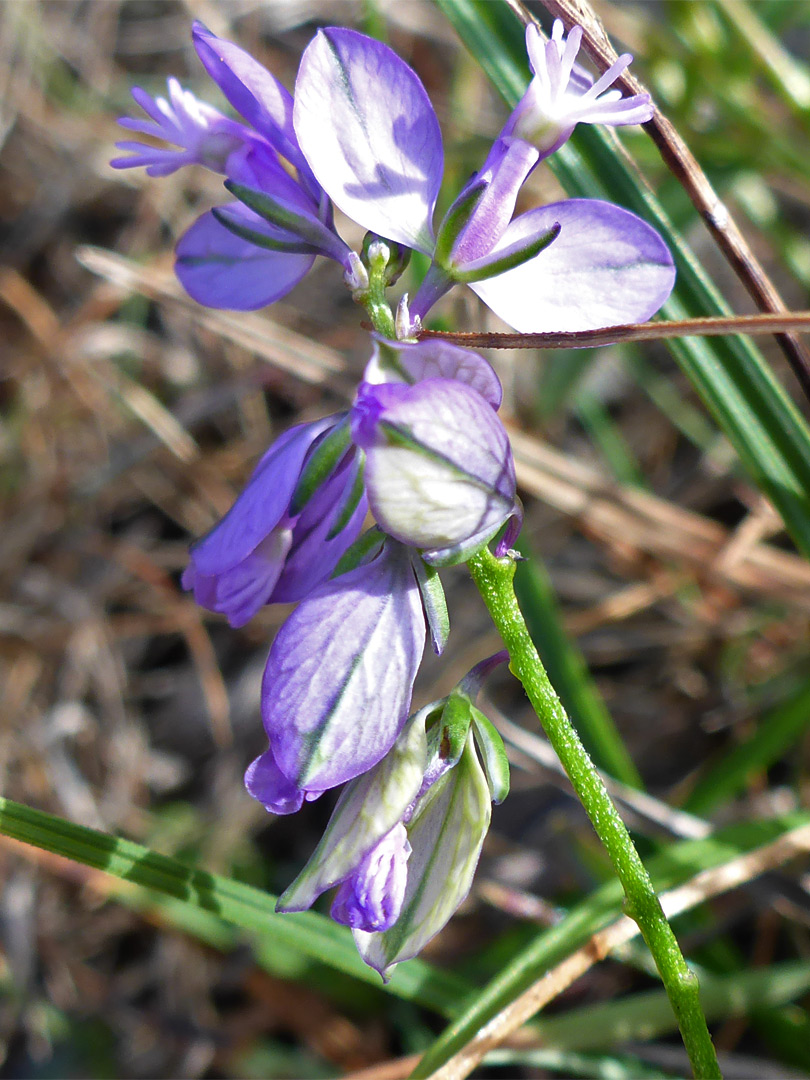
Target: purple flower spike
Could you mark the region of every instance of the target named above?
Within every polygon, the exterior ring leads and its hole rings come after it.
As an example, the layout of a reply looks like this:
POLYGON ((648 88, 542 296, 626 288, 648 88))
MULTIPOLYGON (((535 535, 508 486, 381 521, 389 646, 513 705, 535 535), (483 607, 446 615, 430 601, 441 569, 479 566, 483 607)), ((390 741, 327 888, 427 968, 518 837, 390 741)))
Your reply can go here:
POLYGON ((534 77, 528 89, 510 117, 502 133, 502 137, 513 136, 533 144, 544 158, 555 151, 569 138, 577 123, 598 123, 616 126, 646 123, 655 112, 648 93, 623 98, 621 91, 609 89, 631 62, 633 56, 624 53, 594 84, 589 74, 576 64, 583 32, 580 26, 573 27, 566 40, 562 21, 555 20, 550 41, 544 42, 536 25, 529 23, 526 32, 526 45, 534 77))
POLYGON ((399 342, 389 341, 375 336, 372 357, 364 371, 364 382, 374 385, 397 382, 413 384, 429 379, 441 378, 461 382, 475 390, 496 410, 501 406, 502 389, 499 379, 489 362, 476 352, 437 338, 416 342, 399 342))
POLYGON ((471 284, 472 288, 495 313, 520 332, 577 331, 646 320, 656 312, 670 294, 676 276, 671 254, 656 230, 628 211, 601 200, 572 199, 529 211, 512 221, 495 249, 506 248, 520 240, 549 230, 555 223, 560 225, 559 235, 548 248, 529 261, 498 276, 471 284))
POLYGON ((302 150, 319 181, 336 205, 367 230, 430 254, 433 247, 432 216, 442 176, 443 158, 441 136, 435 112, 417 75, 390 48, 353 30, 329 28, 320 31, 304 52, 295 88, 294 125, 302 150))
POLYGON ((460 561, 486 542, 512 513, 515 505, 515 474, 508 437, 493 408, 472 387, 448 379, 428 379, 411 387, 395 384, 377 386, 361 385, 352 414, 352 438, 366 453, 366 486, 371 510, 382 529, 403 542, 423 550, 423 558, 435 564, 460 561))
POLYGON ((248 622, 265 603, 299 599, 329 577, 340 558, 360 532, 366 507, 362 498, 341 529, 337 529, 339 515, 355 483, 357 466, 352 453, 300 512, 293 514, 289 506, 307 459, 317 441, 337 424, 334 416, 312 423, 292 428, 277 440, 259 463, 242 494, 222 521, 192 548, 190 563, 182 577, 183 588, 193 589, 197 602, 210 610, 226 614, 232 626, 239 627, 248 622))
POLYGON ((197 99, 193 93, 182 88, 176 78, 168 78, 168 98, 154 98, 141 88, 133 88, 132 95, 150 119, 146 120, 124 117, 118 121, 123 127, 163 140, 177 148, 156 147, 136 141, 118 142, 116 148, 131 152, 132 156, 113 159, 110 163, 112 167, 120 169, 144 166, 150 176, 167 176, 186 165, 199 164, 221 173, 226 172, 229 157, 255 137, 246 127, 226 117, 216 109, 197 99))
POLYGON ((311 793, 329 789, 370 769, 393 745, 407 717, 413 683, 424 646, 425 626, 420 596, 406 549, 389 540, 374 560, 325 584, 306 597, 281 628, 270 651, 263 682, 262 713, 273 756, 281 772, 298 787, 311 793))

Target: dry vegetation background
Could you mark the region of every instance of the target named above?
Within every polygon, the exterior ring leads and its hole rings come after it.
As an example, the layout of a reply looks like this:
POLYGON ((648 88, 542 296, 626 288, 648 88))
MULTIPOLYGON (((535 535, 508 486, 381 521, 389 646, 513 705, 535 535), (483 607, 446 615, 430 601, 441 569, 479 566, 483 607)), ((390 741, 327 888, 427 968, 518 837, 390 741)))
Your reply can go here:
MULTIPOLYGON (((223 513, 269 441, 291 424, 343 407, 368 355, 367 336, 333 266, 322 263, 292 295, 260 314, 240 315, 202 310, 182 294, 172 276, 172 243, 197 214, 221 198, 218 178, 193 169, 162 180, 108 168, 133 83, 159 94, 169 73, 218 105, 189 44, 192 17, 250 49, 291 88, 300 53, 318 24, 338 22, 383 32, 422 77, 437 107, 447 141, 449 188, 473 170, 506 113, 438 10, 422 1, 387 4, 189 0, 5 0, 0 12, 0 771, 9 797, 279 892, 308 856, 328 815, 327 798, 289 819, 271 819, 242 789, 241 772, 264 743, 257 696, 268 643, 287 612, 270 608, 239 632, 199 609, 178 587, 188 545, 223 513)), ((706 771, 778 713, 793 709, 790 747, 754 765, 711 815, 719 823, 808 805, 810 574, 662 346, 641 351, 493 356, 503 380, 528 513, 526 540, 547 563, 563 617, 661 813, 636 817, 639 832, 670 837, 681 827, 662 804, 680 805, 706 771)), ((110 898, 105 876, 2 838, 0 845, 0 1059, 9 1077, 333 1076, 422 1048, 438 1028, 430 1014, 343 979, 330 986, 291 965, 290 980, 258 970, 247 944, 215 951, 194 936, 110 898)), ((600 5, 609 29, 638 54, 637 73, 662 93, 794 307, 808 307, 810 193, 794 119, 758 75, 747 89, 767 103, 759 121, 716 76, 730 65, 718 5, 600 5), (782 141, 769 158, 767 131, 782 141)), ((606 877, 606 868, 582 815, 539 747, 515 750, 514 794, 497 810, 472 897, 426 955, 481 982, 534 925, 606 877)), ((731 893, 687 929, 686 947, 699 950, 708 927, 749 966, 810 954, 810 903, 801 865, 791 866, 778 893, 731 893)), ((458 569, 447 574, 454 631, 444 663, 426 662, 417 687, 417 705, 446 692, 472 663, 498 647, 480 603, 458 569)), ((718 1043, 741 1076, 788 1075, 787 1064, 768 1065, 768 1039, 742 1020, 717 1029, 718 1043)), ((741 309, 747 302, 640 133, 628 141, 671 199, 696 246, 741 309)), ((570 1009, 654 984, 631 967, 608 961, 572 987, 560 1004, 570 1009)), ((493 681, 492 696, 509 720, 535 730, 517 689, 505 674, 493 681)), ((463 298, 442 311, 461 328, 495 327, 483 310, 463 298)), ((807 18, 787 18, 794 55, 809 58, 807 18)), ((560 196, 554 180, 544 172, 526 198, 539 203, 560 196)), ((659 1063, 684 1068, 675 1044, 659 1043, 659 1063)), ((764 345, 781 380, 794 388, 776 347, 764 345)), ((345 221, 343 234, 356 247, 362 236, 345 221)), ((525 1064, 520 1075, 547 1075, 525 1064)))

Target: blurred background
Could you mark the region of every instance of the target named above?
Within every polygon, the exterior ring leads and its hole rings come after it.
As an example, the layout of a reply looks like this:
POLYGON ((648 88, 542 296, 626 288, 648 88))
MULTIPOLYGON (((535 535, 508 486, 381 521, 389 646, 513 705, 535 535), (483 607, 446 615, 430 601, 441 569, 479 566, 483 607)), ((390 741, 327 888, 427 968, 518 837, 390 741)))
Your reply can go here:
MULTIPOLYGON (((338 22, 384 38, 419 72, 442 122, 447 158, 444 204, 481 162, 508 112, 437 6, 424 1, 4 0, 0 8, 0 765, 4 795, 279 893, 316 844, 332 804, 326 797, 291 818, 271 818, 242 789, 243 768, 265 745, 257 701, 268 645, 288 610, 269 608, 240 632, 198 608, 178 587, 189 543, 222 516, 268 443, 290 425, 344 407, 369 354, 368 336, 334 265, 323 261, 286 300, 249 316, 204 310, 185 297, 172 276, 172 244, 201 211, 222 200, 220 179, 195 168, 162 180, 110 169, 119 116, 139 112, 128 93, 134 84, 160 95, 170 74, 211 104, 226 108, 190 47, 192 18, 244 46, 292 89, 299 56, 318 26, 338 22)), ((527 515, 520 597, 575 718, 597 733, 611 715, 622 741, 605 734, 601 752, 617 778, 647 787, 661 813, 631 819, 646 853, 684 833, 667 805, 719 826, 807 807, 810 799, 809 571, 665 348, 648 345, 573 352, 491 354, 506 389, 504 414, 514 427, 527 515)), ((262 967, 237 933, 215 948, 159 912, 112 896, 106 876, 0 837, 0 1075, 10 1077, 322 1077, 340 1075, 425 1048, 443 1024, 429 1012, 285 953, 262 967)), ((810 6, 804 2, 597 3, 614 43, 635 53, 634 71, 681 131, 792 308, 805 309, 810 281, 810 6)), ((507 725, 536 729, 516 684, 503 672, 490 681, 491 705, 514 744, 513 794, 497 809, 472 896, 424 955, 481 986, 541 926, 611 876, 594 837, 544 749, 507 725)), ((808 868, 794 863, 770 891, 732 893, 679 925, 686 948, 713 971, 732 971, 810 957, 808 868)), ((810 1027, 800 993, 789 1006, 715 1025, 730 1077, 810 1074, 810 1027)), ((414 704, 438 697, 499 642, 462 568, 445 573, 454 632, 442 663, 426 657, 414 704)), ((632 129, 621 139, 737 310, 751 305, 645 133, 632 129)), ((556 1011, 582 1010, 654 984, 638 955, 596 966, 555 1004, 556 1011)), ((619 1046, 663 1075, 683 1075, 686 1059, 667 1033, 653 1043, 631 1033, 619 1046)), ((436 310, 438 327, 503 329, 469 292, 436 310)), ((565 1076, 574 1066, 517 1057, 507 1066, 488 1065, 476 1075, 565 1076)), ((542 167, 522 197, 524 207, 564 197, 557 179, 542 167)), ((776 345, 763 339, 775 374, 794 395, 794 381, 776 345)), ((340 219, 343 236, 358 248, 362 232, 340 219)))

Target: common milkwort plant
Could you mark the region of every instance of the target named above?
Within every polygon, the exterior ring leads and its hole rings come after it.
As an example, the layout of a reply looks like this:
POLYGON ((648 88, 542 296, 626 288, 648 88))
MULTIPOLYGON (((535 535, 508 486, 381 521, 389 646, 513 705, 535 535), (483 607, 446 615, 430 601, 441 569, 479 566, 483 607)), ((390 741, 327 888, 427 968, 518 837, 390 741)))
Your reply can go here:
POLYGON ((268 747, 246 770, 246 790, 274 814, 290 814, 331 788, 345 784, 325 832, 307 865, 279 899, 279 911, 301 911, 333 887, 332 918, 351 927, 362 958, 386 979, 396 964, 415 955, 441 929, 468 893, 490 819, 491 805, 509 792, 508 766, 500 736, 474 702, 486 674, 505 660, 522 682, 613 862, 676 1010, 693 1066, 704 1077, 718 1072, 696 987, 631 841, 545 674, 511 591, 521 513, 509 440, 500 419, 501 387, 492 366, 478 353, 439 339, 419 339, 422 323, 445 293, 464 284, 518 332, 583 331, 647 320, 673 289, 673 258, 658 233, 634 214, 604 201, 574 198, 514 214, 520 190, 537 165, 564 145, 578 123, 640 124, 654 114, 648 94, 625 97, 612 84, 631 60, 625 55, 596 81, 576 62, 583 30, 556 21, 549 41, 531 24, 525 38, 533 79, 476 172, 456 195, 441 222, 433 219, 443 173, 442 139, 435 112, 416 73, 386 45, 352 30, 332 26, 319 31, 303 53, 293 95, 239 46, 195 23, 192 36, 199 59, 241 119, 228 117, 170 79, 165 99, 135 89, 132 96, 149 119, 123 117, 122 125, 163 145, 124 140, 112 165, 164 176, 190 164, 220 173, 232 199, 202 215, 177 242, 176 275, 193 299, 210 307, 249 310, 285 297, 321 255, 334 261, 372 326, 368 364, 349 410, 289 429, 270 446, 228 514, 193 547, 182 581, 201 605, 242 627, 267 603, 298 603, 272 643, 264 675, 261 706, 268 747), (465 562, 504 640, 506 651, 481 660, 448 696, 410 714, 411 693, 427 637, 440 655, 450 626, 437 568, 465 562), (428 257, 430 266, 412 297, 388 298, 414 250, 428 257), (368 231, 361 251, 351 251, 334 226, 334 206, 368 231))

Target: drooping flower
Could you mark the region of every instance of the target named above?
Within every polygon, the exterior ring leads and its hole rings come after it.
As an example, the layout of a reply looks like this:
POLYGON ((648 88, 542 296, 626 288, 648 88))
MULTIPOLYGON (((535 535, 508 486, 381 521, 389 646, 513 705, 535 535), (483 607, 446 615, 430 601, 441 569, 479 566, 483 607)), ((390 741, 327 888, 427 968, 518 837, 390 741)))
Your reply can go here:
POLYGON ((354 780, 342 792, 320 844, 300 875, 278 901, 279 911, 305 910, 327 889, 338 886, 332 907, 332 918, 352 928, 363 958, 386 978, 394 964, 415 955, 444 925, 467 894, 489 824, 491 801, 502 801, 508 790, 508 766, 498 733, 472 702, 482 674, 506 657, 504 653, 483 662, 451 695, 422 709, 412 716, 391 750, 372 770, 354 780))
POLYGON ((491 538, 516 509, 516 488, 514 466, 507 434, 490 403, 468 384, 453 379, 429 378, 412 385, 387 383, 379 385, 361 384, 351 415, 352 438, 366 452, 365 483, 371 510, 382 530, 404 543, 419 548, 427 563, 442 564, 461 561, 491 538))
POLYGON ((262 715, 270 746, 250 767, 245 779, 249 792, 274 813, 288 813, 298 809, 304 800, 366 772, 391 749, 407 717, 411 694, 425 639, 425 618, 410 553, 395 541, 386 539, 377 553, 367 562, 310 592, 278 631, 267 662, 262 689, 262 715))
POLYGON ((233 627, 243 626, 265 603, 297 601, 328 578, 347 548, 357 539, 368 507, 360 478, 360 463, 354 449, 349 446, 345 417, 337 416, 292 428, 276 440, 258 464, 247 485, 227 515, 192 548, 190 562, 181 580, 184 588, 193 590, 196 600, 207 609, 225 614, 233 627), (312 491, 298 492, 309 469, 312 491))
POLYGON ((536 147, 543 158, 554 152, 569 138, 577 123, 598 123, 613 126, 641 124, 652 119, 655 110, 648 93, 624 97, 619 89, 610 89, 632 61, 631 54, 624 54, 596 81, 576 63, 583 34, 582 26, 574 26, 566 38, 562 21, 554 20, 550 41, 544 42, 536 25, 530 22, 526 29, 526 46, 534 78, 501 132, 501 137, 515 136, 536 147))

